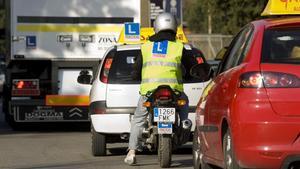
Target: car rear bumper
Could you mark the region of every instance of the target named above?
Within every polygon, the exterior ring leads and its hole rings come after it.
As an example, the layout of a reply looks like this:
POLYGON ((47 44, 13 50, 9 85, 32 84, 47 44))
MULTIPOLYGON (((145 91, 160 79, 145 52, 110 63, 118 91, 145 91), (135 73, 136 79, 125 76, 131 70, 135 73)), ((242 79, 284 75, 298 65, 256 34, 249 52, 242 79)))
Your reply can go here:
POLYGON ((270 168, 268 169, 280 168, 284 165, 284 161, 286 161, 292 156, 297 156, 299 161, 300 149, 300 133, 299 126, 300 120, 297 122, 273 122, 251 123, 241 123, 238 127, 241 129, 233 134, 234 144, 235 153, 239 162, 242 167, 249 168, 270 168))
POLYGON ((113 134, 130 133, 130 127, 131 115, 129 114, 93 114, 95 115, 91 115, 91 121, 96 132, 102 133, 113 134))
MULTIPOLYGON (((96 131, 100 133, 115 134, 131 133, 130 132, 131 120, 133 115, 129 114, 92 114, 91 117, 91 121, 95 130, 96 131)), ((188 118, 193 121, 195 121, 195 113, 189 113, 189 117, 188 118)), ((195 124, 193 122, 193 125, 191 129, 191 131, 194 131, 195 127, 194 128, 195 124)))
POLYGON ((239 90, 238 97, 234 100, 232 108, 230 112, 230 126, 233 142, 233 146, 237 161, 238 161, 241 167, 248 168, 259 168, 278 169, 282 167, 291 156, 295 156, 299 157, 300 153, 300 130, 299 126, 300 122, 300 117, 294 116, 287 117, 278 115, 273 109, 269 101, 266 93, 264 89, 251 89, 243 90, 239 90))
MULTIPOLYGON (((104 101, 98 101, 90 104, 91 121, 96 131, 100 133, 115 134, 131 133, 130 132, 131 120, 135 110, 136 109, 132 107, 122 108, 107 108, 106 106, 106 102, 104 101)), ((192 126, 191 131, 194 131, 195 127, 195 107, 190 106, 192 107, 189 108, 189 113, 188 118, 193 122, 192 126)))

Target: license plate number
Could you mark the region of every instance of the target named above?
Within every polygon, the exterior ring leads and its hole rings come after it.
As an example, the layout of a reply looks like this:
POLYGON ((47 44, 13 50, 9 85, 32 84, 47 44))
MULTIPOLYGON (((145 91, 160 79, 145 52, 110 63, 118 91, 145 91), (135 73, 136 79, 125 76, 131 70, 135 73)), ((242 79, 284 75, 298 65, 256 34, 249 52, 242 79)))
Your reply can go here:
POLYGON ((173 122, 171 123, 175 122, 175 112, 176 112, 175 108, 154 108, 154 121, 157 122, 170 122, 168 123, 173 122))
POLYGON ((172 123, 168 123, 158 122, 158 134, 172 134, 172 123))

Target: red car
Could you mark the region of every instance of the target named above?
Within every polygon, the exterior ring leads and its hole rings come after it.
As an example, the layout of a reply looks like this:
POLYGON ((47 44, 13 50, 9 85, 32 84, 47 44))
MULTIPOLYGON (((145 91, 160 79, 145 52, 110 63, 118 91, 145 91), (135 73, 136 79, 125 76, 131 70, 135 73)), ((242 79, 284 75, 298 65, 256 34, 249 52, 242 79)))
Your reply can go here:
POLYGON ((283 168, 300 169, 300 56, 300 17, 288 16, 290 17, 279 17, 254 21, 245 26, 235 37, 230 45, 226 50, 224 57, 217 71, 202 95, 197 107, 196 114, 196 126, 194 137, 193 148, 194 168, 212 168, 216 166, 229 169, 254 168, 265 169, 278 169, 283 168))

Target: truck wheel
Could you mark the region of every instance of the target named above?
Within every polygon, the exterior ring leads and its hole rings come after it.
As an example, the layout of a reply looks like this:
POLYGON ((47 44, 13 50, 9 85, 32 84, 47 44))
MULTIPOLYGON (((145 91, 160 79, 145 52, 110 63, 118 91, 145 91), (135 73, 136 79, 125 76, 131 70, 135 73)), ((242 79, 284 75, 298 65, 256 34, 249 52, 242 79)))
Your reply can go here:
POLYGON ((223 141, 223 148, 225 164, 227 169, 242 169, 238 164, 235 157, 233 149, 232 139, 231 134, 229 130, 227 130, 224 136, 223 141))
POLYGON ((200 145, 198 139, 198 133, 197 129, 195 129, 193 139, 193 164, 194 169, 200 169, 201 166, 200 161, 200 147, 199 147, 200 145))
POLYGON ((20 130, 24 129, 23 126, 16 122, 15 123, 14 116, 12 115, 10 115, 9 108, 9 101, 6 99, 10 97, 5 93, 8 89, 4 86, 4 94, 2 100, 2 113, 4 113, 6 123, 14 130, 20 130))
POLYGON ((94 128, 92 124, 91 126, 92 142, 92 154, 95 156, 105 156, 106 154, 106 139, 104 134, 97 133, 94 128))
POLYGON ((172 153, 172 139, 171 135, 159 135, 158 146, 158 158, 160 165, 160 167, 165 168, 166 168, 170 167, 171 163, 172 153))
POLYGON ((21 130, 22 130, 26 129, 24 125, 22 125, 14 120, 14 116, 10 115, 9 113, 5 113, 5 120, 6 122, 12 129, 16 131, 21 130))
POLYGON ((8 124, 10 122, 11 118, 8 111, 9 111, 9 107, 8 100, 6 100, 10 97, 9 96, 7 93, 8 87, 7 89, 6 85, 3 86, 3 90, 2 105, 2 114, 3 112, 5 116, 5 120, 8 124))

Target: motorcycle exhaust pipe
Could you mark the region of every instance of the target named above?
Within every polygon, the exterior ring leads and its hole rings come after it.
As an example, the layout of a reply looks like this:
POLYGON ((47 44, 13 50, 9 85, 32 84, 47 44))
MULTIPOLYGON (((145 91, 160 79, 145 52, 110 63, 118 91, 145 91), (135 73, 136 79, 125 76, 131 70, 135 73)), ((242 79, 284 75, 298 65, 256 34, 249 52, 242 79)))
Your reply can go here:
POLYGON ((182 125, 183 129, 191 129, 192 125, 192 121, 189 119, 184 120, 182 121, 182 125))

